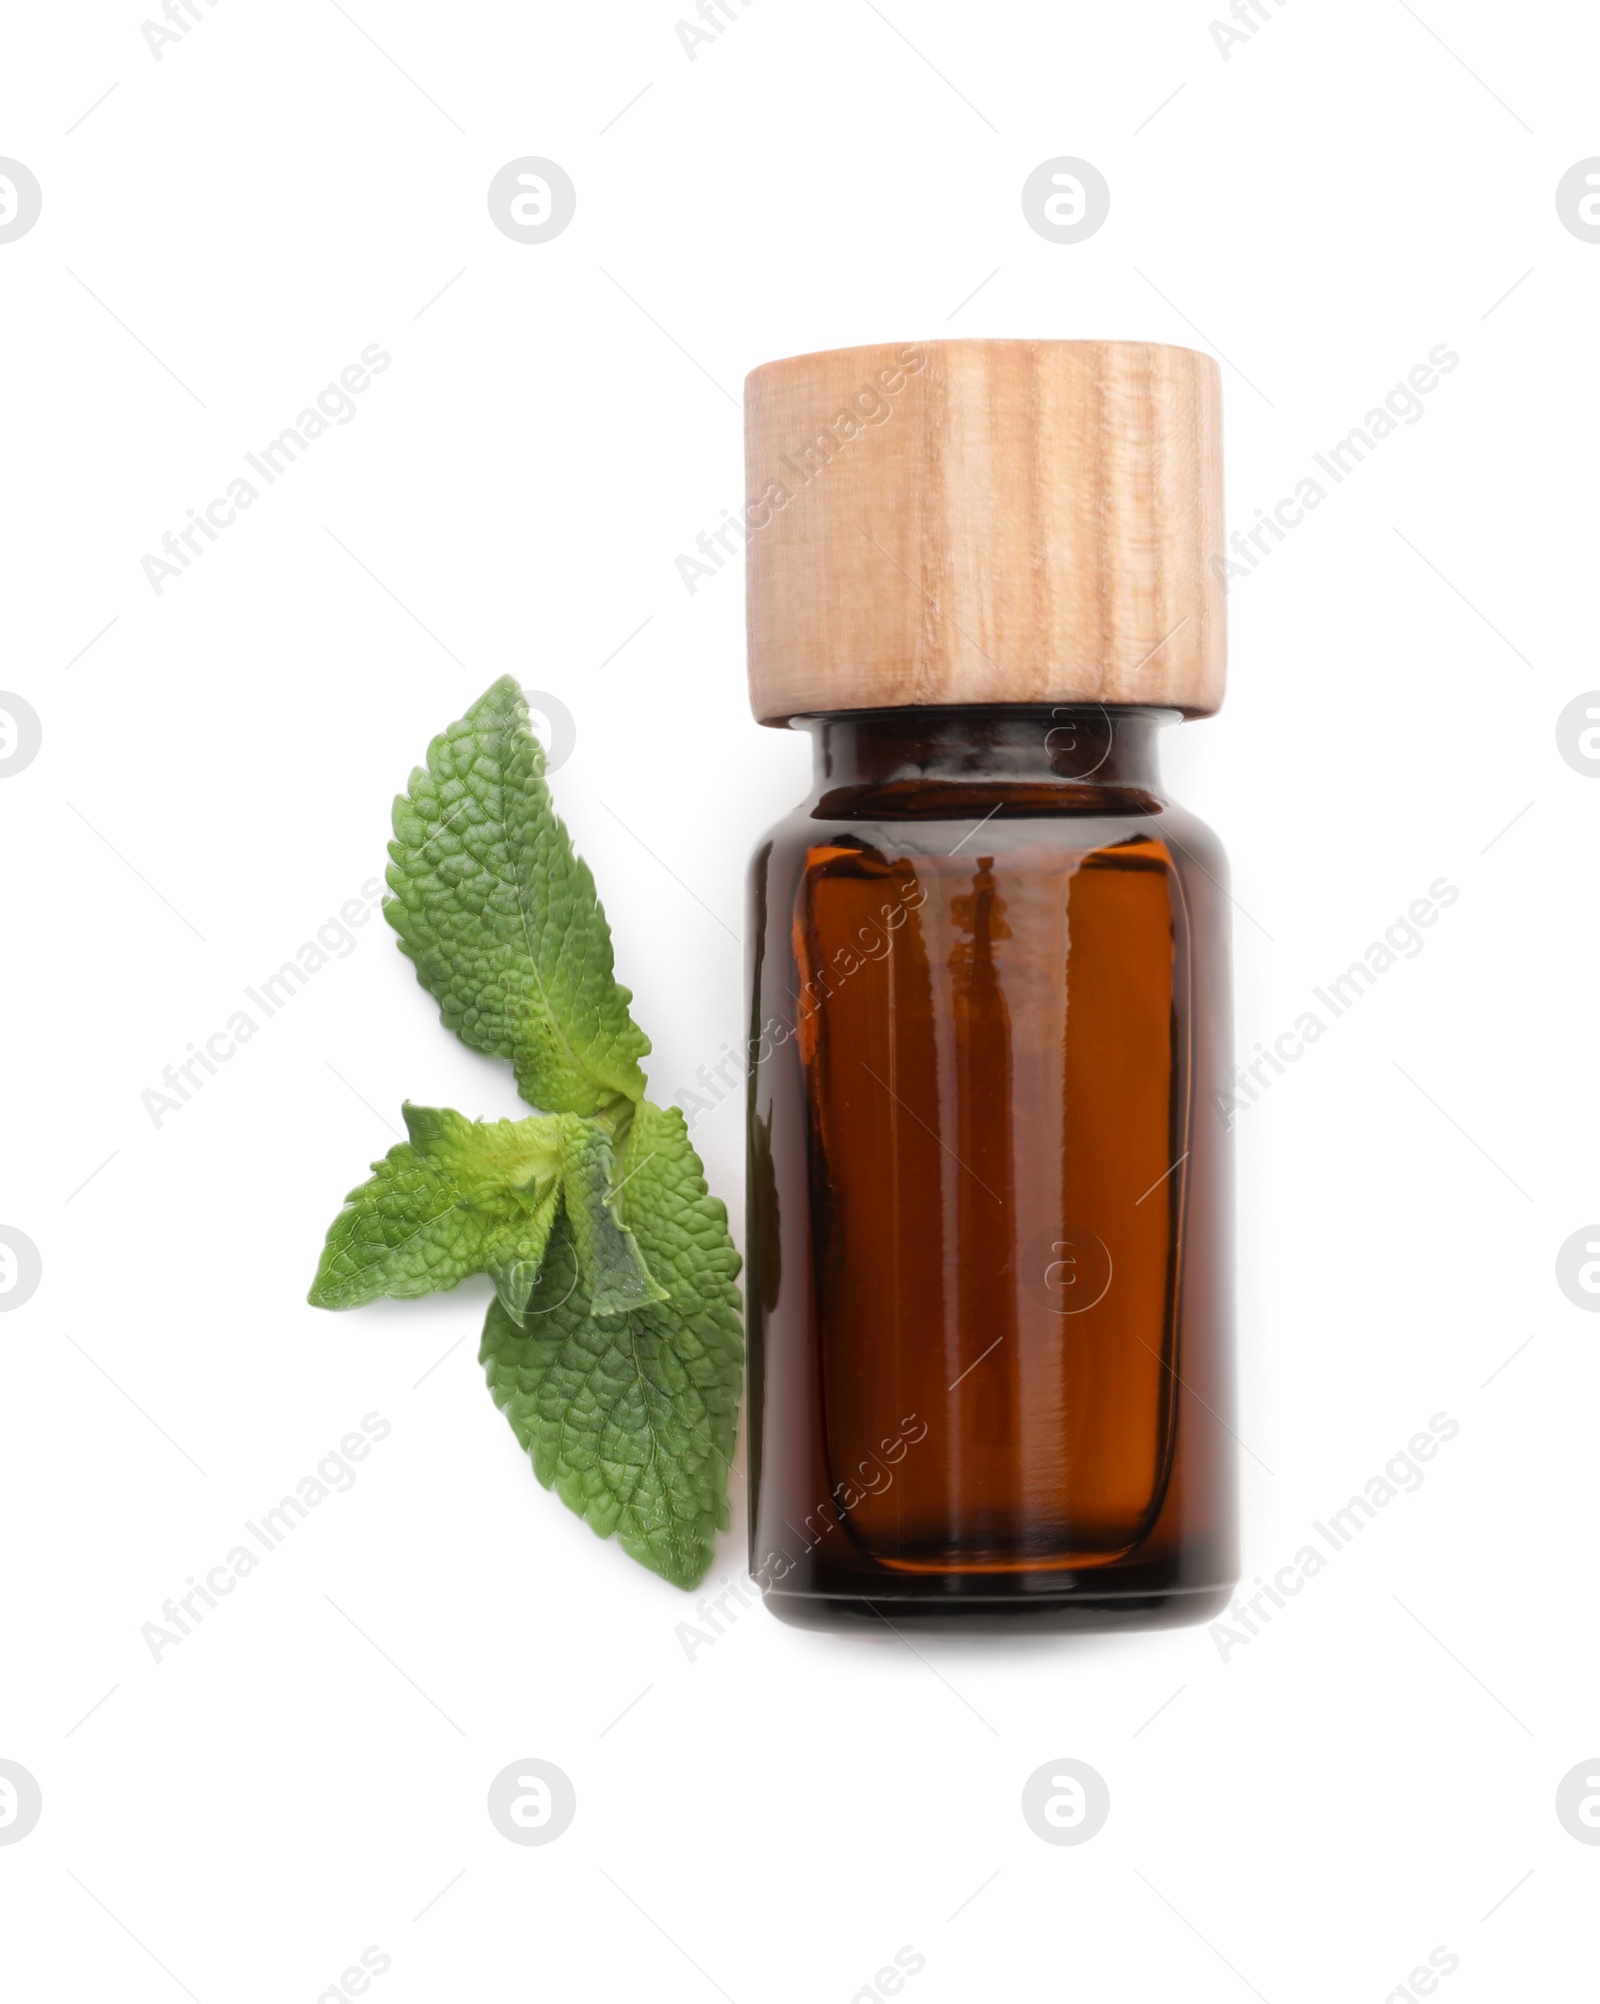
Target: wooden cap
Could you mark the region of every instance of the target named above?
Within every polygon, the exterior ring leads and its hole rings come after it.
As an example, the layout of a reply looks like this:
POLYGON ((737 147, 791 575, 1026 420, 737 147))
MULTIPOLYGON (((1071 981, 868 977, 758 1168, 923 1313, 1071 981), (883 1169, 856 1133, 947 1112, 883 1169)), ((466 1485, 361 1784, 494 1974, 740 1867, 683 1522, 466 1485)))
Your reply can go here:
POLYGON ((746 378, 748 649, 752 709, 764 724, 814 712, 920 705, 1095 702, 1176 707, 1193 716, 1213 713, 1222 703, 1225 662, 1223 539, 1219 371, 1213 359, 1187 348, 1134 342, 962 340, 871 346, 799 356, 760 366, 746 378))

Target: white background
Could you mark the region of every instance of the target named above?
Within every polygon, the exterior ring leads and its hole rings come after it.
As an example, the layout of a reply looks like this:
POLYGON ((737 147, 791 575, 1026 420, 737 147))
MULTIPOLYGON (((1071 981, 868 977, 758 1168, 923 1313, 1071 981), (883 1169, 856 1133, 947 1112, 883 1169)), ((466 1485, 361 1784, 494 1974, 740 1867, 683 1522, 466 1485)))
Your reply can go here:
MULTIPOLYGON (((1 1752, 39 1778, 43 1820, 0 1858, 0 1968, 18 1999, 315 2000, 371 1944, 393 1959, 373 1998, 850 2000, 907 1944, 926 1960, 903 1996, 1382 2000, 1441 1944, 1459 1959, 1447 2000, 1588 1994, 1582 1918, 1600 1861, 1556 1820, 1557 1781, 1600 1750, 1593 1661, 1595 1324, 1556 1289, 1556 1249, 1596 1216, 1594 821, 1600 789, 1557 756, 1557 714, 1600 680, 1593 615, 1596 247, 1561 227, 1555 183, 1599 146, 1600 23, 1578 6, 1297 0, 1222 57, 1205 7, 756 0, 690 62, 668 4, 538 7, 221 0, 156 62, 132 3, 14 10, 0 95, 0 149, 39 176, 42 220, 1 252, 6 685, 40 713, 43 751, 0 789, 10 967, 1 1220, 37 1241, 44 1283, 0 1328, 1 1752), (1404 426, 1234 592, 1228 707, 1165 743, 1172 791, 1220 830, 1235 866, 1239 1052, 1248 1058, 1441 874, 1462 894, 1426 939, 1239 1121, 1244 1577, 1272 1573, 1436 1411, 1460 1435, 1267 1629, 1224 1661, 1208 1631, 1012 1643, 810 1637, 751 1609, 691 1662, 675 1630, 696 1605, 600 1543, 535 1483, 474 1362, 486 1289, 333 1317, 302 1305, 325 1227, 410 1097, 490 1117, 519 1111, 509 1071, 461 1050, 376 920, 180 1111, 154 1126, 140 1097, 382 868, 389 801, 432 735, 503 671, 562 698, 579 733, 555 790, 605 900, 663 1100, 739 1038, 742 870, 757 834, 807 789, 807 744, 749 721, 737 569, 686 592, 674 559, 741 499, 740 379, 758 361, 817 347, 959 335, 1158 338, 1224 356, 1230 517, 1248 526, 1441 341, 1462 360, 1404 426), (139 1631, 371 1410, 393 1429, 340 1494, 158 1664, 139 1631), (139 564, 372 342, 394 358, 357 407, 158 597, 139 564), (559 160, 578 187, 576 222, 548 245, 512 243, 488 219, 490 176, 528 153, 559 160), (1020 211, 1024 177, 1062 153, 1091 159, 1111 183, 1110 222, 1081 246, 1043 242, 1020 211), (508 1845, 483 1807, 494 1774, 536 1755, 573 1777, 577 1821, 548 1848, 508 1845), (1024 1779, 1067 1755, 1107 1777, 1111 1821, 1081 1849, 1042 1845, 1019 1814, 1024 1779)), ((712 1187, 741 1213, 741 1120, 730 1102, 697 1129, 712 1187)), ((743 1573, 740 1497, 711 1584, 743 1573)))

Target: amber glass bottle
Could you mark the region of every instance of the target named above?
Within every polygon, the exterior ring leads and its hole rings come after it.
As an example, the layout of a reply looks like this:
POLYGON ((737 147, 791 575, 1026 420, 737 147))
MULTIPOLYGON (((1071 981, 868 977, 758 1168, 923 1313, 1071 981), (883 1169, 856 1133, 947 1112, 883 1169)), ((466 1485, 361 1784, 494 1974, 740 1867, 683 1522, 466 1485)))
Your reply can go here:
POLYGON ((750 1260, 752 1568, 772 1611, 807 1626, 855 1620, 1092 1626, 1198 1620, 1225 1604, 1234 1575, 1228 1134, 1212 1105, 1231 1072, 1225 862, 1214 836, 1163 796, 1155 752, 1159 727, 1220 700, 1222 616, 1208 556, 1221 547, 1214 368, 1190 351, 1125 344, 946 343, 805 357, 757 371, 749 383, 751 687, 758 716, 812 731, 816 791, 759 845, 751 876, 750 1260))

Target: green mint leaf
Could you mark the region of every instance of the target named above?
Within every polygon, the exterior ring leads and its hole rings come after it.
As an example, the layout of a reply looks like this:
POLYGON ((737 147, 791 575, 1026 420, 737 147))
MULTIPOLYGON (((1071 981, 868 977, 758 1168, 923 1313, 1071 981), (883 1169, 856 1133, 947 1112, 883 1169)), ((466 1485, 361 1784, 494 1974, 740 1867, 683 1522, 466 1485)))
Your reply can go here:
POLYGON ((644 1099, 645 1084, 639 1061, 651 1047, 629 1014, 630 992, 614 980, 611 936, 588 868, 575 853, 545 785, 543 753, 517 682, 505 676, 429 747, 427 761, 395 803, 385 912, 423 985, 439 1000, 444 1023, 474 1050, 511 1059, 523 1099, 547 1112, 595 1115, 644 1099))
MULTIPOLYGON (((619 1209, 618 1169, 610 1138, 597 1124, 580 1123, 565 1152, 562 1195, 590 1312, 597 1317, 613 1316, 669 1298, 646 1266, 634 1233, 622 1221, 619 1209)), ((638 1166, 628 1173, 637 1178, 638 1166)))
POLYGON ((568 1148, 583 1150, 581 1132, 588 1124, 564 1116, 538 1116, 517 1122, 476 1123, 451 1110, 405 1105, 404 1114, 410 1138, 373 1166, 373 1179, 351 1192, 330 1229, 309 1298, 312 1305, 340 1310, 384 1297, 411 1298, 453 1288, 474 1273, 490 1273, 515 1316, 532 1293, 558 1208, 568 1148))
POLYGON ((621 1201, 643 1257, 670 1297, 616 1316, 594 1315, 573 1226, 565 1212, 554 1224, 547 1258, 519 1328, 498 1299, 488 1310, 480 1356, 492 1394, 531 1457, 536 1475, 601 1536, 614 1536, 631 1557, 684 1589, 698 1585, 712 1561, 715 1533, 729 1524, 728 1479, 735 1437, 743 1355, 735 1279, 739 1265, 721 1203, 709 1195, 680 1111, 642 1103, 619 1151, 621 1201))

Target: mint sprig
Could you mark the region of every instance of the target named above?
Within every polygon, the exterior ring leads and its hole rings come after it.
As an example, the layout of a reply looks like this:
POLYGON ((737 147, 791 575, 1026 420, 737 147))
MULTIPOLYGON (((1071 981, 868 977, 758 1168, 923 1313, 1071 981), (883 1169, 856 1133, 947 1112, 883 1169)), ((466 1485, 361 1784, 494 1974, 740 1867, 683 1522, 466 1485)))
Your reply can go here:
POLYGON ((710 1568, 715 1533, 729 1524, 728 1487, 743 1361, 735 1255, 723 1205, 709 1194, 681 1113, 649 1103, 639 1062, 651 1047, 630 1016, 631 993, 614 980, 611 936, 590 875, 554 811, 521 689, 507 676, 434 742, 395 806, 385 913, 447 1024, 471 1048, 511 1060, 523 1099, 541 1111, 524 1121, 475 1122, 451 1110, 404 1106, 409 1139, 376 1164, 330 1227, 309 1300, 329 1309, 447 1290, 480 1273, 495 1283, 479 1355, 491 1388, 546 1488, 641 1563, 687 1589, 710 1568))

